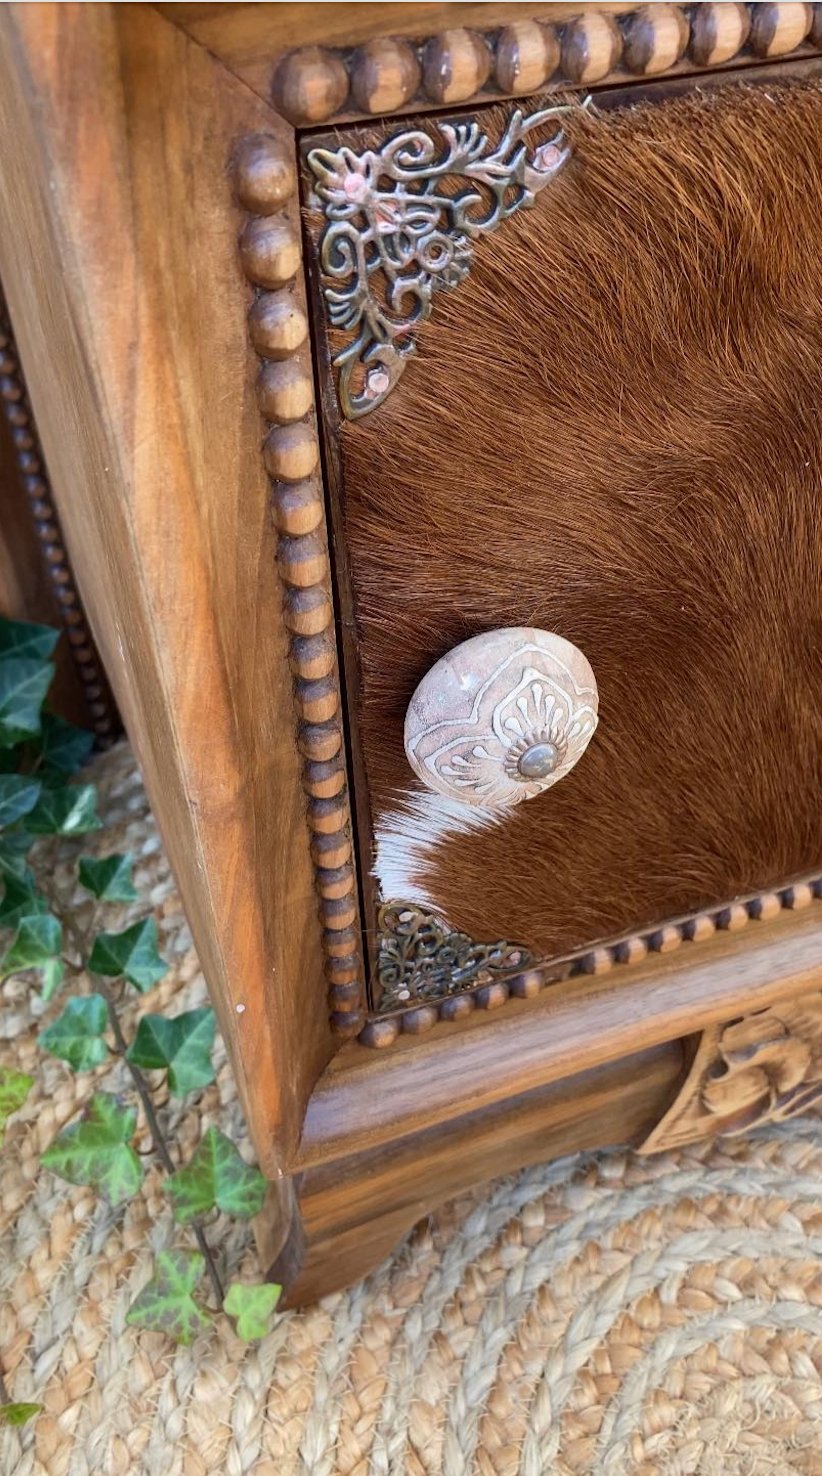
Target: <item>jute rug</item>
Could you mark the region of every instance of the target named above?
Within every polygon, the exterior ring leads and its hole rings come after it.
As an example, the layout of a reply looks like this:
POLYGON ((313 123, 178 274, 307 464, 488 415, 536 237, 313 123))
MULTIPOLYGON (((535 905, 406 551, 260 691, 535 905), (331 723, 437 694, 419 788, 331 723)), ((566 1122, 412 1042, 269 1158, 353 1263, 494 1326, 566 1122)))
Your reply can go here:
MULTIPOLYGON (((36 1074, 37 1087, 7 1135, 0 1184, 0 1355, 14 1399, 42 1401, 44 1412, 28 1428, 0 1435, 2 1476, 342 1476, 686 1476, 818 1476, 822 1471, 822 1125, 813 1117, 745 1140, 644 1161, 627 1151, 573 1158, 499 1182, 427 1219, 366 1282, 305 1312, 284 1314, 264 1343, 240 1344, 226 1318, 189 1350, 125 1327, 126 1309, 150 1273, 150 1253, 171 1243, 173 1228, 153 1171, 138 1199, 119 1212, 37 1167, 40 1153, 94 1087, 125 1088, 119 1067, 79 1078, 35 1049, 35 1011, 26 991, 9 984, 2 998, 2 1058, 36 1074)), ((94 839, 101 854, 126 847, 139 856, 138 881, 154 906, 172 973, 139 1007, 177 1011, 204 1001, 205 991, 181 911, 129 751, 123 746, 97 763, 108 828, 94 839)), ((194 1109, 185 1100, 167 1104, 177 1144, 188 1156, 204 1126, 214 1121, 242 1143, 244 1130, 223 1056, 216 1081, 194 1109)), ((210 1237, 223 1248, 231 1272, 254 1270, 248 1231, 217 1223, 210 1237)))

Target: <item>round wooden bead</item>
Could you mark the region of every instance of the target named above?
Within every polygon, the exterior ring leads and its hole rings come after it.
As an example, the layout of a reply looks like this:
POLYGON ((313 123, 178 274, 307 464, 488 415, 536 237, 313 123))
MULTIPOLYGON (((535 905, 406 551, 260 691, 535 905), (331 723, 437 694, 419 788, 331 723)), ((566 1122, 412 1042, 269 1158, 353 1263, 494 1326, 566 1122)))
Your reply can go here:
POLYGON ((323 505, 318 485, 314 480, 308 480, 278 486, 274 501, 275 519, 278 528, 281 532, 293 535, 303 535, 314 531, 323 521, 323 505))
POLYGON ((342 109, 348 93, 348 75, 343 61, 332 52, 320 47, 307 47, 289 54, 282 60, 275 73, 272 90, 275 106, 291 122, 300 125, 324 122, 342 109))
MULTIPOLYGON (((353 868, 349 865, 333 868, 329 867, 319 868, 317 875, 317 886, 321 896, 325 897, 346 896, 351 889, 354 883, 353 868)), ((345 978, 344 973, 335 973, 334 977, 345 978)), ((344 966, 341 962, 337 966, 338 970, 342 970, 344 966)), ((355 966, 357 961, 353 959, 351 966, 355 966)))
POLYGON ((333 642, 328 632, 313 636, 298 637, 292 641, 289 656, 290 663, 296 674, 305 679, 316 679, 327 676, 334 670, 336 658, 333 642))
POLYGON ((532 970, 516 976, 508 981, 510 994, 515 998, 522 998, 526 999, 533 998, 541 992, 543 981, 542 976, 538 970, 532 970))
POLYGON ((420 85, 420 65, 412 46, 402 40, 385 37, 375 39, 358 48, 351 61, 351 91, 358 108, 367 113, 376 115, 392 112, 406 104, 414 97, 420 85))
POLYGON ((455 28, 431 38, 426 45, 423 58, 423 86, 428 99, 439 104, 453 104, 471 99, 484 85, 490 73, 492 61, 490 50, 482 36, 464 28, 455 28))
POLYGON ((363 1045, 376 1048, 385 1048, 395 1043, 400 1033, 400 1022, 398 1016, 387 1016, 383 1018, 370 1018, 365 1024, 360 1035, 360 1040, 363 1045))
POLYGON ((484 986, 474 991, 475 1004, 478 1008, 490 1011, 498 1008, 507 1002, 509 995, 508 983, 500 980, 484 986))
POLYGON ((294 588, 287 591, 285 603, 284 618, 287 628, 294 633, 305 635, 318 634, 330 625, 332 617, 331 599, 322 584, 303 589, 294 588))
MULTIPOLYGON (((341 751, 342 737, 338 722, 332 721, 322 723, 302 724, 298 730, 297 743, 299 750, 305 758, 321 762, 333 759, 341 751)), ((344 864, 343 861, 326 860, 321 864, 334 867, 344 864)))
POLYGON ((404 1033, 416 1035, 429 1031, 437 1023, 438 1013, 434 1006, 426 1005, 405 1011, 401 1016, 402 1028, 404 1033))
POLYGON ((784 55, 801 45, 810 30, 813 19, 811 5, 803 3, 759 3, 751 6, 751 23, 750 40, 751 48, 758 57, 767 58, 784 55))
POLYGON ((343 957, 325 960, 324 969, 326 978, 337 987, 359 981, 361 972, 359 957, 350 954, 343 957))
POLYGON ((316 431, 313 423, 300 423, 273 427, 265 440, 264 457, 267 468, 272 477, 287 483, 300 482, 309 477, 316 468, 319 460, 319 449, 316 431))
POLYGON ((689 24, 680 5, 662 3, 644 6, 625 17, 622 59, 626 68, 634 74, 653 75, 668 70, 680 59, 686 48, 689 36, 689 24))
POLYGON ((751 24, 748 6, 742 3, 732 3, 705 3, 694 6, 692 11, 689 55, 699 66, 713 66, 728 62, 740 52, 747 41, 751 24))
POLYGON ((444 998, 439 1007, 439 1015, 442 1020, 454 1021, 464 1018, 473 1012, 475 1007, 475 1000, 471 994, 459 994, 444 998))
MULTIPOLYGON (((329 1019, 332 1031, 337 1037, 348 1039, 360 1036, 366 1021, 365 1013, 358 1008, 348 1013, 336 1010, 331 1013, 329 1019)), ((382 1044, 389 1044, 389 1041, 383 1041, 382 1044)), ((378 1044, 375 1040, 370 1044, 378 1044)))
POLYGON ((333 761, 323 764, 308 762, 303 767, 303 784, 307 793, 318 798, 330 798, 342 792, 345 787, 345 773, 340 761, 333 761))
POLYGON ((274 359, 284 358, 293 353, 307 339, 308 325, 305 315, 290 291, 263 292, 253 304, 249 312, 249 329, 252 342, 255 348, 262 356, 274 359))
POLYGON ((308 821, 310 829, 318 834, 332 834, 343 829, 347 818, 347 806, 344 800, 338 796, 330 799, 311 799, 308 808, 308 821))
POLYGON ((313 723, 323 722, 331 718, 337 713, 339 702, 336 683, 331 676, 314 680, 298 680, 295 685, 295 701, 299 714, 306 722, 313 723))
POLYGON ((352 854, 351 842, 346 835, 339 833, 331 836, 321 835, 313 836, 310 846, 310 851, 312 858, 317 866, 335 868, 340 867, 350 862, 352 854))
POLYGON ((258 399, 262 414, 269 420, 277 424, 284 424, 299 420, 312 408, 314 397, 311 376, 298 358, 270 360, 263 364, 257 381, 258 399))
POLYGON ((497 41, 495 60, 495 79, 501 91, 515 95, 525 95, 543 86, 550 78, 558 65, 560 57, 559 43, 554 30, 532 19, 512 23, 502 30, 497 41))
POLYGON ((272 288, 282 286, 293 278, 299 269, 301 261, 301 249, 299 240, 289 221, 282 217, 252 217, 246 224, 240 238, 240 251, 243 268, 248 278, 260 286, 272 288))
POLYGON ((683 938, 679 928, 673 924, 668 924, 655 931, 648 940, 651 950, 662 954, 674 951, 681 946, 683 938))
POLYGON ((348 957, 359 945, 359 936, 356 927, 341 925, 337 928, 325 927, 322 933, 322 942, 325 953, 328 957, 348 957))
POLYGON ((782 900, 777 892, 767 892, 754 899, 750 906, 751 916, 758 920, 767 921, 777 917, 782 910, 782 900))
POLYGON ((282 577, 287 583, 305 588, 319 582, 325 577, 327 562, 324 541, 315 534, 309 534, 302 537, 282 537, 279 541, 277 555, 282 577))
POLYGON ((270 135, 250 135, 241 141, 234 154, 233 171, 235 195, 241 205, 258 215, 265 215, 273 212, 296 193, 297 179, 293 161, 284 145, 270 135))
POLYGON ((622 43, 621 33, 614 19, 607 13, 590 10, 569 23, 564 29, 561 46, 562 66, 567 76, 576 83, 589 84, 602 79, 612 71, 621 55, 622 43))
POLYGON ((716 931, 716 921, 712 915, 703 913, 686 921, 683 925, 683 939, 694 942, 701 942, 713 936, 716 931))
POLYGON ((357 907, 355 898, 352 890, 347 897, 332 899, 323 899, 321 906, 322 917, 326 927, 334 932, 350 927, 357 919, 357 907))

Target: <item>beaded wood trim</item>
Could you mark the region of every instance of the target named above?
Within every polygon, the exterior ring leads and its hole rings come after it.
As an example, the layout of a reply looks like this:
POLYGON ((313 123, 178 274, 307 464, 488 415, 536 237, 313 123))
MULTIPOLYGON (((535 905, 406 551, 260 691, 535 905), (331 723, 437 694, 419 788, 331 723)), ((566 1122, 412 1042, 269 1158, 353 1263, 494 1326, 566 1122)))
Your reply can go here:
POLYGON ((278 564, 284 591, 284 620, 288 630, 298 726, 297 742, 304 759, 302 778, 321 919, 332 1028, 343 1037, 357 1034, 365 1019, 365 989, 344 748, 331 581, 304 290, 295 164, 284 146, 271 135, 253 135, 240 142, 233 161, 235 195, 248 216, 240 237, 240 253, 245 275, 256 291, 248 316, 251 341, 261 361, 257 392, 261 411, 269 426, 262 453, 270 476, 278 538, 278 564))
MULTIPOLYGON (((822 875, 815 875, 774 890, 756 894, 725 905, 683 916, 653 929, 606 942, 553 961, 534 963, 525 969, 440 998, 431 999, 369 1018, 359 1036, 360 1043, 378 1048, 390 1045, 403 1033, 415 1035, 429 1031, 439 1021, 457 1021, 477 1009, 492 1010, 503 1006, 508 1000, 533 998, 549 985, 581 975, 601 975, 617 967, 640 962, 650 954, 666 954, 686 944, 704 941, 718 932, 734 932, 759 920, 768 920, 784 910, 799 910, 822 898, 822 875)), ((420 915, 412 904, 393 903, 387 920, 406 914, 420 915)), ((432 917, 428 920, 442 932, 441 926, 432 917)))
POLYGON ((97 652, 87 624, 63 540, 50 485, 5 302, 0 294, 0 396, 4 413, 10 427, 16 462, 57 605, 64 625, 73 662, 83 690, 94 731, 102 746, 112 741, 120 729, 119 717, 97 652))
POLYGON ((646 4, 619 16, 587 5, 579 16, 557 26, 526 16, 504 27, 480 31, 457 27, 418 41, 387 36, 376 38, 353 50, 335 50, 313 46, 287 53, 278 64, 273 79, 273 99, 281 114, 298 127, 530 94, 541 90, 634 81, 811 53, 822 47, 822 5, 783 3, 646 4))

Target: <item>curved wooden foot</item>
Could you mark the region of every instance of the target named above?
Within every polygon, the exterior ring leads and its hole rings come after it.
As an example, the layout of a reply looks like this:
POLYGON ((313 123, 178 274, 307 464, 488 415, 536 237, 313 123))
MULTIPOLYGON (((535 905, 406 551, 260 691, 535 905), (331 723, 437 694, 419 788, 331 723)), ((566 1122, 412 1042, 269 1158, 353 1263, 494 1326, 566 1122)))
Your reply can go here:
POLYGON ((672 1042, 575 1076, 381 1148, 333 1159, 272 1185, 268 1201, 255 1226, 259 1253, 270 1277, 285 1286, 284 1307, 308 1303, 356 1281, 376 1267, 418 1220, 447 1200, 484 1181, 570 1152, 643 1139, 665 1110, 680 1085, 684 1061, 681 1043, 672 1042))

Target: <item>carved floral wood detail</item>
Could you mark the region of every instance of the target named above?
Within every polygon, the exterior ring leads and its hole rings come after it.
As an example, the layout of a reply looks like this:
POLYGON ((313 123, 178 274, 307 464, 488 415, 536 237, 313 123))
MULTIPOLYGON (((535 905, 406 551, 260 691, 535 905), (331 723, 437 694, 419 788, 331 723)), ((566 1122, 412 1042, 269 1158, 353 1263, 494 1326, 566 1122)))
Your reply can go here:
POLYGON ((766 1122, 779 1122, 800 1114, 822 1099, 822 993, 814 993, 708 1029, 702 1034, 688 1075, 674 1103, 639 1150, 645 1153, 668 1150, 711 1136, 734 1136, 766 1122))
POLYGON ((570 154, 562 129, 528 154, 524 135, 578 105, 574 104, 543 109, 528 116, 515 109, 496 148, 476 121, 431 123, 441 136, 438 140, 422 129, 404 130, 375 150, 312 148, 306 158, 316 180, 314 191, 327 220, 319 246, 324 291, 330 324, 348 337, 332 361, 339 370, 339 399, 346 418, 357 418, 376 408, 393 388, 416 349, 415 328, 430 315, 435 293, 458 286, 470 272, 475 240, 490 233, 519 210, 533 206, 537 195, 561 169, 570 154), (453 192, 454 180, 465 181, 465 188, 453 192))

